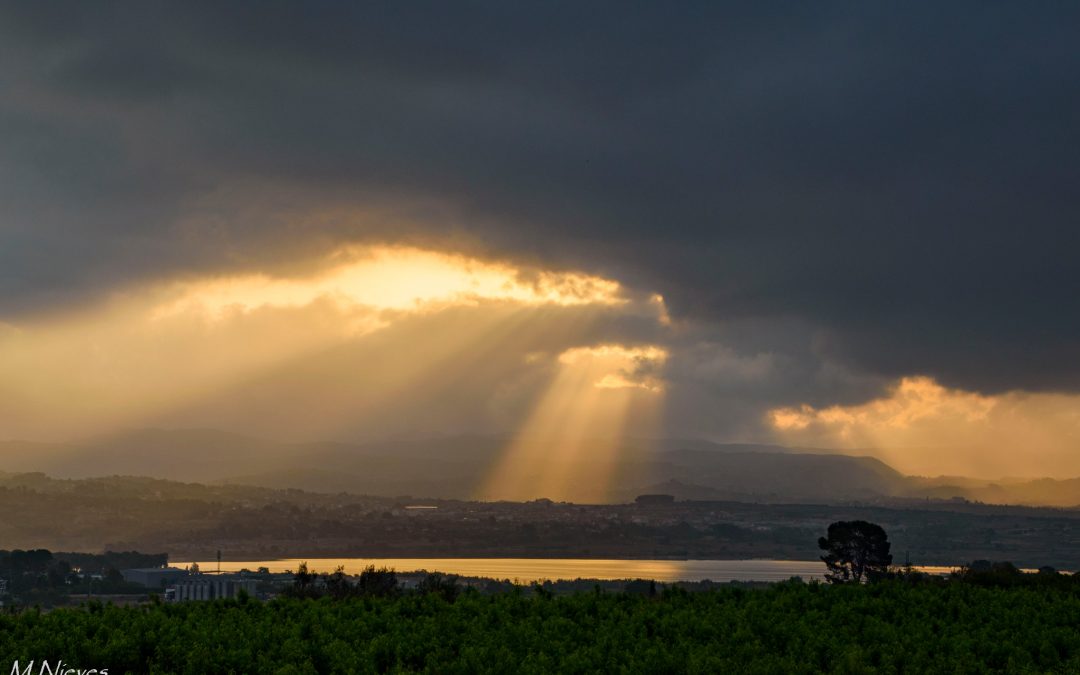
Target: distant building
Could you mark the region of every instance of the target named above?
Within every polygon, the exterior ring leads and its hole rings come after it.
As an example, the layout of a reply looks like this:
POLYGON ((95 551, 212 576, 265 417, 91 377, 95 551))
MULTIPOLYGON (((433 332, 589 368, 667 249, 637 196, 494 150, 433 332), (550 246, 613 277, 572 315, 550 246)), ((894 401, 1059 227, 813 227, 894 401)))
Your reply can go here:
POLYGON ((122 570, 121 574, 125 581, 139 584, 148 588, 159 589, 176 583, 181 579, 187 576, 188 572, 184 569, 172 567, 163 567, 159 568, 139 568, 122 570))
POLYGON ((173 601, 184 601, 207 600, 237 597, 242 590, 252 597, 256 592, 256 580, 246 578, 236 575, 194 575, 178 581, 174 587, 166 590, 166 599, 173 601))
POLYGON ((418 504, 414 505, 407 505, 403 507, 404 513, 407 516, 416 516, 428 513, 432 513, 437 511, 439 507, 434 505, 423 505, 418 504))
POLYGON ((675 503, 675 498, 673 495, 665 494, 645 494, 635 497, 635 503, 639 505, 653 506, 662 505, 669 505, 675 503))

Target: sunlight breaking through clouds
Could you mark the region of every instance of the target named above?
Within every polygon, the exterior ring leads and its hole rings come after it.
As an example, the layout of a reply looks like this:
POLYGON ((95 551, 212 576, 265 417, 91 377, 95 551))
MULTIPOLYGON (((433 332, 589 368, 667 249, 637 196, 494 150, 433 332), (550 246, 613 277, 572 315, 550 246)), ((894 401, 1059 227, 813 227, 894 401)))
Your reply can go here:
MULTIPOLYGON (((387 433, 371 415, 409 415, 390 408, 425 399, 434 409, 423 418, 439 419, 436 408, 455 409, 462 398, 503 395, 503 390, 480 392, 477 375, 498 366, 504 370, 483 376, 504 386, 529 377, 515 351, 563 349, 620 317, 632 316, 654 323, 663 307, 651 300, 627 298, 618 282, 578 272, 520 268, 512 264, 417 248, 379 246, 347 247, 293 275, 250 274, 185 281, 161 280, 133 287, 92 306, 0 327, 0 423, 9 437, 55 439, 186 419, 190 423, 249 429, 253 412, 269 400, 279 401, 275 420, 301 416, 296 428, 316 438, 333 437, 369 419, 373 434, 387 433), (316 363, 345 349, 365 371, 333 368, 318 377, 318 404, 292 400, 288 394, 316 363), (437 389, 448 398, 433 401, 424 398, 437 389), (285 372, 294 382, 278 385, 285 372)), ((603 362, 589 386, 611 375, 601 386, 656 388, 659 382, 647 366, 656 355, 613 349, 592 357, 603 362)))
POLYGON ((656 345, 634 346, 604 344, 566 350, 557 357, 557 370, 550 384, 479 491, 478 498, 523 500, 543 497, 557 500, 602 501, 610 498, 616 472, 626 465, 619 453, 630 436, 649 437, 657 431, 663 404, 663 387, 659 371, 668 355, 666 350, 656 345))
POLYGON ((483 261, 462 256, 412 248, 379 246, 369 249, 347 247, 330 256, 324 269, 310 276, 285 278, 259 274, 229 277, 176 285, 180 297, 155 310, 155 317, 163 317, 199 308, 215 319, 236 312, 247 312, 266 307, 300 307, 324 299, 345 307, 362 306, 377 310, 415 311, 452 305, 475 304, 484 300, 500 300, 529 305, 548 304, 562 306, 593 304, 617 305, 627 303, 617 282, 579 273, 523 270, 503 263, 483 261))

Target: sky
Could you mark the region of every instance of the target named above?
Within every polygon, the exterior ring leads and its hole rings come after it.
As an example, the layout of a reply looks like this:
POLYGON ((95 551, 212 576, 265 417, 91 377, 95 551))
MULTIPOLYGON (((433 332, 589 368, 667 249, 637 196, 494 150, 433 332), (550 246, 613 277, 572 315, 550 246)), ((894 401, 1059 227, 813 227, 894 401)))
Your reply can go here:
POLYGON ((1080 226, 1080 53, 1074 39, 1080 8, 1073 3, 694 3, 281 3, 38 2, 0 4, 0 437, 58 441, 140 427, 210 427, 284 438, 357 440, 422 434, 501 433, 549 439, 564 452, 610 453, 581 439, 668 436, 781 443, 876 455, 906 473, 1080 477, 1080 226))

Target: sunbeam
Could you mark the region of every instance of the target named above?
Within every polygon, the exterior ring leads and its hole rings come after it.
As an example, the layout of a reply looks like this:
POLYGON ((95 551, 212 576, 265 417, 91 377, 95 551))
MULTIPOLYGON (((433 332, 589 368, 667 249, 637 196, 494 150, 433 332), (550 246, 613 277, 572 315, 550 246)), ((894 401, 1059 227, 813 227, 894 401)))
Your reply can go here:
POLYGON ((657 371, 668 355, 657 346, 633 347, 607 344, 566 350, 556 360, 556 371, 548 387, 479 491, 478 496, 487 499, 533 499, 542 497, 559 500, 603 501, 608 498, 612 476, 619 469, 620 451, 629 435, 647 437, 655 430, 663 396, 663 388, 657 371))

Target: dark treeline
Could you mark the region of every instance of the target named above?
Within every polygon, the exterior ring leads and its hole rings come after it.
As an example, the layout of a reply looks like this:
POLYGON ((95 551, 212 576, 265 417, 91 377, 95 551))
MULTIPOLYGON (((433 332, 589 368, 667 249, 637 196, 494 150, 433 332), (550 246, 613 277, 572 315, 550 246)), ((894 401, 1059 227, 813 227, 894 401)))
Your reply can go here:
POLYGON ((57 560, 66 561, 73 567, 87 573, 102 574, 111 569, 118 570, 136 568, 147 568, 162 567, 168 564, 168 553, 143 553, 135 551, 107 551, 102 554, 74 552, 57 552, 53 554, 57 560))
MULTIPOLYGON (((392 569, 370 566, 354 577, 347 575, 342 567, 329 574, 320 574, 309 571, 306 563, 301 563, 298 570, 293 576, 293 583, 282 590, 283 597, 314 599, 325 597, 337 600, 368 597, 396 597, 405 592, 392 569)), ((434 594, 452 602, 464 589, 459 576, 432 572, 425 575, 413 591, 418 594, 434 594)), ((498 592, 514 588, 513 584, 485 580, 484 589, 490 592, 498 592)))
POLYGON ((310 571, 306 563, 301 563, 293 578, 293 583, 282 591, 284 596, 298 598, 317 598, 327 596, 338 600, 353 597, 375 596, 380 597, 393 597, 401 591, 395 571, 385 568, 377 569, 373 566, 369 566, 353 579, 344 572, 344 568, 340 567, 332 574, 320 574, 310 571))
POLYGON ((68 596, 110 593, 137 593, 145 591, 141 586, 125 582, 119 570, 137 567, 159 567, 167 564, 168 554, 146 554, 132 551, 122 552, 106 552, 102 554, 63 552, 54 553, 45 549, 17 550, 0 550, 0 578, 6 591, 0 599, 10 604, 40 604, 46 606, 64 602, 68 596))

